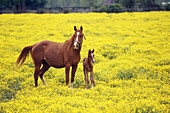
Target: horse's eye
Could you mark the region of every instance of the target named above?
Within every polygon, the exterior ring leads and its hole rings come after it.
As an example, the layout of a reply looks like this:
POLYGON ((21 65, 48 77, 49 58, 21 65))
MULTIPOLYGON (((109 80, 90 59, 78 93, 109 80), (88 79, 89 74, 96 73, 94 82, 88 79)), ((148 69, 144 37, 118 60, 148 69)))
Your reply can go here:
POLYGON ((84 35, 80 35, 81 39, 83 36, 84 35))

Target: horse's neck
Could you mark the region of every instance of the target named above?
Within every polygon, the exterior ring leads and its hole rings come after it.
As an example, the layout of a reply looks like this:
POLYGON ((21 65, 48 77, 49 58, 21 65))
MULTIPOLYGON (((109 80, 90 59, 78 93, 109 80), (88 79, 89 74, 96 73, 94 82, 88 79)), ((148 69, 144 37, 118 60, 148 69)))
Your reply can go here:
POLYGON ((70 45, 73 44, 73 35, 71 38, 66 40, 65 42, 70 45))

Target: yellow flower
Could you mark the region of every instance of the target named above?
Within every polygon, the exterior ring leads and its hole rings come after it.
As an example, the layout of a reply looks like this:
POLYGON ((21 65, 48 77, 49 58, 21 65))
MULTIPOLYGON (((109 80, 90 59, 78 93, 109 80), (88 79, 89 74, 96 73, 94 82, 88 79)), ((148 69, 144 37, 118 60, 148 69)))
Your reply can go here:
POLYGON ((77 113, 88 112, 106 113, 115 112, 127 113, 142 112, 169 112, 170 95, 170 78, 169 73, 170 67, 169 63, 170 53, 170 46, 169 38, 170 34, 169 30, 170 22, 169 18, 170 12, 136 12, 134 13, 124 13, 114 14, 98 13, 54 14, 16 14, 4 14, 0 15, 0 90, 0 100, 1 104, 0 109, 1 112, 37 112, 41 113, 46 112, 65 112, 69 113, 73 112, 77 113), (65 68, 59 69, 51 68, 43 75, 48 85, 44 87, 40 77, 38 81, 39 87, 35 89, 33 76, 34 72, 34 64, 30 56, 21 68, 15 68, 15 62, 19 54, 24 47, 45 40, 49 40, 57 42, 63 42, 72 36, 74 32, 73 28, 76 24, 77 27, 83 26, 83 31, 87 39, 83 41, 81 53, 81 59, 76 72, 73 90, 65 85, 65 68), (96 84, 96 86, 93 91, 89 84, 89 90, 86 90, 85 86, 82 62, 87 55, 89 49, 95 49, 95 54, 94 52, 96 62, 94 65, 94 77, 96 84))

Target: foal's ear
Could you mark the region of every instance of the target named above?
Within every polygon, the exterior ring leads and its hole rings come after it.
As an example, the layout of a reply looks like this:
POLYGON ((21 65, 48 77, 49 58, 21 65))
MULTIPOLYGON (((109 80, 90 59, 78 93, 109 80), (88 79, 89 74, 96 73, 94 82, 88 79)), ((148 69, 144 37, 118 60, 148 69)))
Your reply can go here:
POLYGON ((81 25, 80 30, 83 31, 83 27, 81 25))
POLYGON ((93 48, 92 53, 94 53, 94 49, 93 48))
POLYGON ((76 25, 75 27, 74 25, 74 30, 77 31, 76 25))

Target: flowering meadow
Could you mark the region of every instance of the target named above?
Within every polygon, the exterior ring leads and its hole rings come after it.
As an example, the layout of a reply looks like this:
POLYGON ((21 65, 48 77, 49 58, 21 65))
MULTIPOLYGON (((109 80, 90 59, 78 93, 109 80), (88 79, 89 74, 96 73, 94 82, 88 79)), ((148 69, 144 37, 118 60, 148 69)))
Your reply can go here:
POLYGON ((16 112, 17 113, 23 112, 48 113, 55 112, 60 113, 69 113, 73 112, 77 113, 112 113, 116 112, 127 113, 170 113, 170 12, 137 12, 133 13, 123 13, 115 14, 97 13, 47 14, 4 14, 0 15, 0 113, 16 112), (25 47, 44 40, 48 40, 58 42, 63 42, 72 36, 74 32, 74 26, 78 27, 83 26, 83 31, 87 39, 83 41, 81 53, 81 59, 75 76, 74 87, 73 89, 65 85, 65 68, 57 69, 52 67, 43 75, 47 83, 45 87, 39 77, 38 86, 36 89, 34 86, 34 79, 33 75, 34 71, 34 65, 30 54, 23 66, 19 68, 15 67, 15 63, 21 51, 25 47), (89 90, 86 90, 85 86, 83 70, 83 60, 88 54, 88 49, 95 49, 94 53, 96 62, 94 65, 94 77, 96 85, 93 90, 89 84, 89 90))

